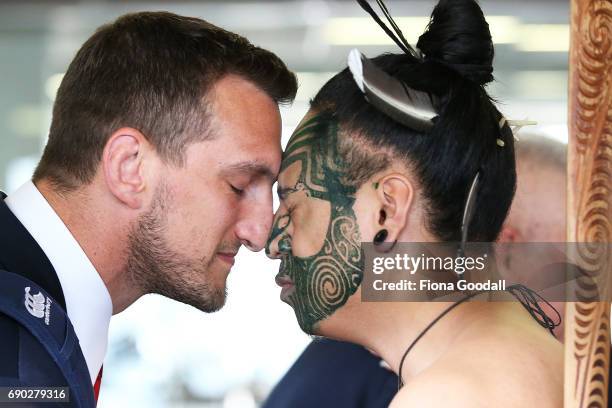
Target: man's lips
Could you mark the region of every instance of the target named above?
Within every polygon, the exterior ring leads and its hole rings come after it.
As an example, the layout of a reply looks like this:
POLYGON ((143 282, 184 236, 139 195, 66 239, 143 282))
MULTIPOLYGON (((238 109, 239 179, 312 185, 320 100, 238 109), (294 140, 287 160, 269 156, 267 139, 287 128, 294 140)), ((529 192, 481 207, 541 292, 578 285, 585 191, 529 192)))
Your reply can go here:
POLYGON ((235 257, 237 254, 237 252, 217 252, 217 257, 221 260, 231 265, 234 265, 235 261, 235 257))
POLYGON ((284 300, 295 291, 295 286, 292 280, 288 276, 284 275, 277 275, 275 279, 276 284, 282 288, 280 295, 281 300, 284 300))

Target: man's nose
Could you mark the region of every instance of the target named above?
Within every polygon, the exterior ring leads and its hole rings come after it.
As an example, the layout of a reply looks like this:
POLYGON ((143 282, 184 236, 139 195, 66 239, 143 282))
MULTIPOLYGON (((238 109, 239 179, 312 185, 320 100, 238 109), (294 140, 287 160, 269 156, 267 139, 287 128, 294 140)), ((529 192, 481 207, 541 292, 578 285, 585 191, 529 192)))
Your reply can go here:
POLYGON ((250 207, 245 213, 244 217, 236 224, 236 234, 242 244, 252 251, 257 252, 261 250, 265 247, 272 222, 273 215, 271 199, 269 203, 262 203, 258 205, 250 207))

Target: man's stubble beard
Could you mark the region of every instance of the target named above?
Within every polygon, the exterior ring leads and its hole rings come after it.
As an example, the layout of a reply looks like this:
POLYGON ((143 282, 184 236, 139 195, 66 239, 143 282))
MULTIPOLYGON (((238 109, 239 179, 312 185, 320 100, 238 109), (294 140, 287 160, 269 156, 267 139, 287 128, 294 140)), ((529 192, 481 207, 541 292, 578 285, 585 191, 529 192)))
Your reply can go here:
POLYGON ((126 272, 131 282, 142 294, 153 293, 161 295, 192 306, 206 313, 212 313, 223 307, 226 297, 226 290, 225 286, 221 289, 211 287, 207 282, 210 277, 209 271, 214 258, 205 257, 198 259, 190 259, 171 249, 164 236, 168 223, 168 205, 169 195, 166 186, 163 182, 157 189, 155 198, 150 210, 140 216, 128 237, 128 257, 126 265, 126 272))

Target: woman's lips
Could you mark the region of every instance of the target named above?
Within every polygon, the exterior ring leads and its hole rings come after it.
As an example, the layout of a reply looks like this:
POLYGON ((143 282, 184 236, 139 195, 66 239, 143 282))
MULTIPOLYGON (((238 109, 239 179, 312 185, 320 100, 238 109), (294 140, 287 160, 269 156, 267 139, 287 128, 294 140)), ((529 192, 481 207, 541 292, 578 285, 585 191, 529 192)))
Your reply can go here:
POLYGON ((280 295, 280 299, 284 301, 289 296, 294 292, 295 286, 292 280, 288 276, 284 275, 277 275, 275 279, 276 284, 282 288, 280 295))

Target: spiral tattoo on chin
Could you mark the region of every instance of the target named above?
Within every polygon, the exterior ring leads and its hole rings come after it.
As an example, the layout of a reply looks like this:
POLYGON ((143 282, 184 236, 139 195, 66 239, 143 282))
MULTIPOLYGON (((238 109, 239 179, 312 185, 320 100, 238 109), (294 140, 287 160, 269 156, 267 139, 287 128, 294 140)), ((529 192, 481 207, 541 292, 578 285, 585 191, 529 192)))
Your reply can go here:
POLYGON ((338 153, 338 125, 332 114, 322 114, 314 117, 303 124, 293 135, 286 149, 281 166, 281 172, 296 162, 301 162, 301 173, 296 184, 285 189, 291 191, 304 191, 307 197, 328 201, 331 206, 331 215, 325 239, 319 252, 312 256, 306 257, 293 256, 291 249, 291 237, 285 231, 292 221, 290 215, 284 215, 276 219, 268 243, 277 240, 282 261, 279 275, 289 276, 296 287, 287 300, 294 309, 299 325, 305 332, 314 334, 316 323, 330 316, 347 302, 348 298, 356 291, 361 282, 364 268, 364 256, 361 247, 359 231, 353 207, 355 199, 355 187, 346 182, 346 165, 338 153))

